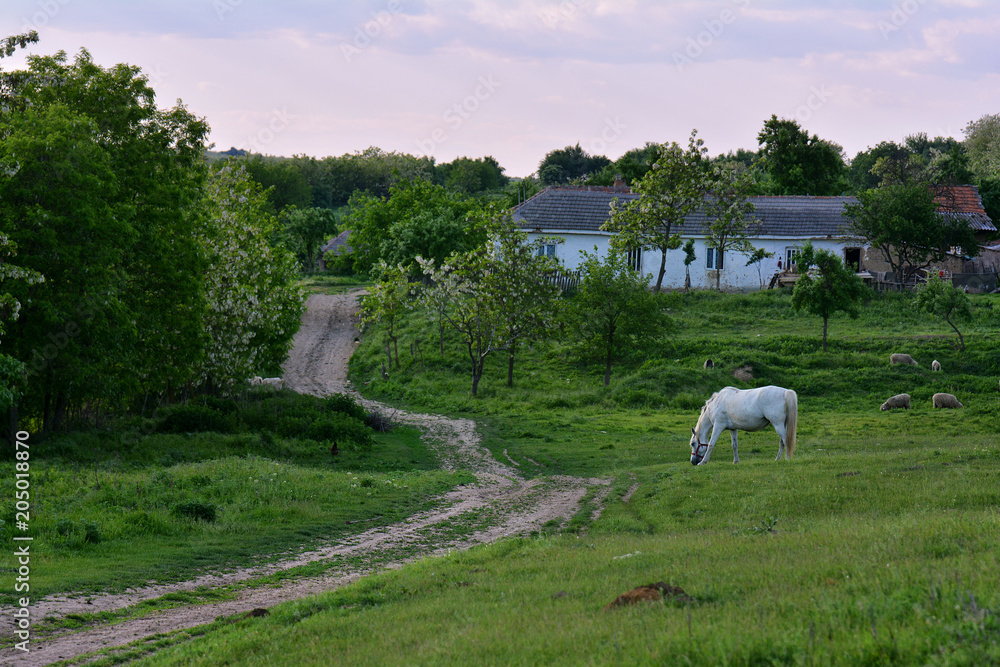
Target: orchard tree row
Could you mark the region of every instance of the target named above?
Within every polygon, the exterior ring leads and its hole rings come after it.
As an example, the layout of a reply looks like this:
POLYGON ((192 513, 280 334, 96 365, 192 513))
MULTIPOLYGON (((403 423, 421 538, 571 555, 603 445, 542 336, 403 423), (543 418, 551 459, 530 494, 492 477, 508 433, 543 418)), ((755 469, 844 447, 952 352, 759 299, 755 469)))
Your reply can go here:
MULTIPOLYGON (((65 53, 30 57, 25 71, 0 72, 0 408, 8 428, 55 429, 70 415, 93 418, 104 412, 149 407, 184 392, 228 390, 254 374, 278 369, 288 350, 303 307, 294 255, 274 241, 280 231, 262 189, 239 163, 207 167, 204 143, 209 127, 182 105, 160 110, 149 82, 139 69, 125 64, 103 69, 83 50, 70 62, 65 53)), ((38 37, 28 34, 4 40, 0 55, 7 55, 38 37)))

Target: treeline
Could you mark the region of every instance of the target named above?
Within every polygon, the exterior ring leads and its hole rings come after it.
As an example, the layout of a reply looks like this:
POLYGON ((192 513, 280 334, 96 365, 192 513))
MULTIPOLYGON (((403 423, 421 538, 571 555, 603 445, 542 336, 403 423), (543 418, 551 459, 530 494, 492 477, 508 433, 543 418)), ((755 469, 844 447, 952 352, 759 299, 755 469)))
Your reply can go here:
MULTIPOLYGON (((758 145, 756 150, 741 149, 716 156, 709 161, 714 165, 732 168, 749 178, 755 195, 855 195, 884 186, 912 185, 922 183, 934 185, 971 184, 978 186, 986 209, 993 220, 1000 220, 1000 114, 992 114, 968 123, 964 131, 965 139, 961 141, 952 137, 929 137, 925 132, 908 135, 901 144, 886 140, 849 158, 839 144, 807 132, 795 120, 772 117, 765 121, 757 137, 758 145)), ((635 184, 650 171, 662 149, 662 144, 647 142, 644 146, 630 150, 614 161, 600 155, 590 155, 578 144, 548 152, 541 162, 537 173, 541 186, 568 184, 611 186, 619 176, 628 185, 635 184)))
MULTIPOLYGON (((203 156, 208 125, 181 105, 159 110, 147 78, 135 66, 100 67, 84 49, 70 62, 64 54, 29 57, 27 70, 0 73, 0 398, 6 429, 53 430, 74 414, 92 420, 103 413, 146 408, 191 392, 217 393, 245 382, 248 375, 278 370, 288 350, 303 308, 294 254, 275 240, 282 235, 265 192, 238 161, 209 168, 203 156)), ((38 38, 32 32, 0 43, 1 56, 38 38)))

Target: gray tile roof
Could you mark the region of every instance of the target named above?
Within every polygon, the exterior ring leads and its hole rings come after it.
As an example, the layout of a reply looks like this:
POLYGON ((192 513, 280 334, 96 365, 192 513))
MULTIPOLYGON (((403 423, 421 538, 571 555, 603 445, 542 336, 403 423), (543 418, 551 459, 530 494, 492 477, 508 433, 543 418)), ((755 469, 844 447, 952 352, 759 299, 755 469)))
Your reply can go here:
MULTIPOLYGON (((621 207, 638 197, 626 190, 603 187, 551 187, 537 194, 513 210, 513 217, 527 231, 540 230, 552 233, 561 232, 598 232, 609 217, 612 203, 617 198, 621 207)), ((812 238, 847 235, 848 220, 843 217, 844 205, 858 201, 854 197, 842 196, 827 197, 811 196, 761 196, 750 198, 756 208, 753 217, 760 223, 755 235, 785 238, 812 238)), ((688 217, 683 227, 677 230, 684 235, 700 235, 705 233, 706 215, 700 211, 688 217)), ((967 218, 973 230, 995 231, 995 227, 985 214, 949 212, 945 214, 967 218)))
MULTIPOLYGON (((613 200, 617 199, 620 207, 637 198, 634 194, 610 188, 556 187, 544 190, 514 209, 514 218, 527 230, 595 232, 608 220, 613 200)), ((760 226, 757 234, 765 236, 794 237, 812 237, 844 234, 846 220, 842 216, 844 204, 857 201, 851 197, 774 196, 750 198, 756 207, 753 215, 759 222, 760 226)), ((686 235, 703 234, 706 221, 704 213, 699 211, 690 216, 680 232, 686 235)))

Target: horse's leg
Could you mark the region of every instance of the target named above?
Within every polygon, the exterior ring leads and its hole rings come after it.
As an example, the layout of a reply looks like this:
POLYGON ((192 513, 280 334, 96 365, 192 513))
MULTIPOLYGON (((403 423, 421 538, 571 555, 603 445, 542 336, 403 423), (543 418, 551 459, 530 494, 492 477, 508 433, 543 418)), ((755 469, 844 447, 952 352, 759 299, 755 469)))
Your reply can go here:
POLYGON ((734 464, 739 463, 738 448, 738 441, 737 430, 733 429, 731 432, 731 437, 734 456, 734 464))
POLYGON ((709 442, 705 455, 698 465, 703 465, 707 463, 714 448, 723 431, 726 430, 717 427, 713 427, 712 435, 709 442))
POLYGON ((777 461, 781 460, 784 455, 787 460, 786 447, 786 435, 787 435, 784 423, 774 423, 773 425, 779 437, 779 447, 777 456, 775 460, 777 461))

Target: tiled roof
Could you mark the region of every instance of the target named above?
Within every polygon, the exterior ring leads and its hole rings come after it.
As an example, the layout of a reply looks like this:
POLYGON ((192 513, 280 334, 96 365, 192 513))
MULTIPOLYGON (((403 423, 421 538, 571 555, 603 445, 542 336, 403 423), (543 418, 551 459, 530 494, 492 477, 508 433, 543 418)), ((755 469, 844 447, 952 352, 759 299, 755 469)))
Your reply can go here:
MULTIPOLYGON (((608 219, 613 201, 617 198, 621 207, 638 197, 633 193, 591 188, 558 187, 544 190, 514 209, 514 217, 526 230, 597 232, 608 219)), ((776 196, 750 198, 756 207, 753 216, 760 222, 758 235, 789 237, 812 237, 843 234, 846 222, 842 215, 844 204, 857 201, 852 197, 776 196)), ((706 221, 704 213, 698 212, 690 216, 680 232, 688 234, 703 234, 706 221)))
POLYGON ((350 230, 345 230, 336 237, 328 241, 321 249, 321 254, 331 253, 335 255, 352 252, 352 248, 347 242, 350 235, 350 230))
MULTIPOLYGON (((547 188, 514 209, 513 216, 527 231, 538 230, 549 232, 598 232, 609 217, 612 204, 617 198, 619 208, 639 197, 626 189, 563 186, 547 188)), ((761 236, 814 238, 845 235, 848 222, 843 216, 844 205, 857 202, 855 197, 841 196, 828 197, 810 196, 758 196, 750 199, 756 209, 752 215, 760 224, 755 234, 761 236)), ((950 191, 941 196, 939 210, 950 216, 962 216, 975 231, 997 231, 984 209, 974 186, 954 186, 954 197, 950 191)), ((702 210, 690 216, 679 232, 686 235, 705 233, 706 217, 702 210)))
POLYGON ((997 230, 984 208, 977 186, 971 185, 959 185, 955 186, 945 186, 937 189, 935 199, 938 204, 938 210, 949 217, 966 219, 971 228, 976 231, 993 232, 997 230))

